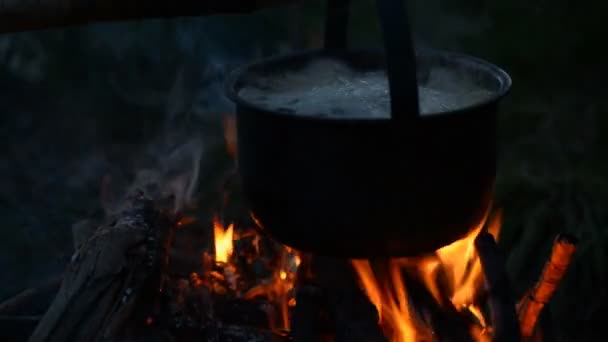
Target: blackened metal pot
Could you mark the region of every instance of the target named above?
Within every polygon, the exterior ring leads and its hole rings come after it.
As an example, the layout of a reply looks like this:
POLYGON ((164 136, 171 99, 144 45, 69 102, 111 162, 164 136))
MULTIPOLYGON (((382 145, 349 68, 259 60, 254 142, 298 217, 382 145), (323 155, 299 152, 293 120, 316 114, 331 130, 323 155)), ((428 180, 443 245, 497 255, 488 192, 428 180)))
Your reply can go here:
POLYGON ((385 52, 372 50, 356 51, 344 49, 347 1, 330 0, 325 49, 265 60, 241 68, 233 73, 227 84, 228 94, 237 107, 238 167, 244 192, 261 229, 283 243, 300 250, 326 255, 352 258, 386 256, 410 256, 430 252, 463 237, 482 220, 491 203, 496 171, 496 118, 498 101, 509 91, 511 80, 505 72, 492 64, 470 56, 429 50, 413 53, 401 1, 377 0, 385 44, 385 52), (391 119, 337 119, 329 117, 308 117, 268 111, 239 97, 239 90, 253 77, 299 69, 313 60, 324 57, 336 58, 359 70, 387 70, 390 85, 391 119), (417 82, 431 67, 440 65, 469 73, 494 94, 483 102, 453 111, 422 116, 418 115, 417 82))

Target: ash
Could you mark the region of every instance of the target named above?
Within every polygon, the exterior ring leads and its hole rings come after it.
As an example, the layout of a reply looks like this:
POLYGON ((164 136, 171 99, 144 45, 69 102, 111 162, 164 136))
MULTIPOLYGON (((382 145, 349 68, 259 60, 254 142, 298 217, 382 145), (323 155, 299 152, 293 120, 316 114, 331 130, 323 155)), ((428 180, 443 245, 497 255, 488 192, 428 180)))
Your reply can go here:
MULTIPOLYGON (((339 118, 390 118, 390 104, 387 75, 384 71, 361 72, 353 69, 344 63, 333 59, 323 59, 312 62, 301 70, 275 75, 255 75, 255 80, 244 86, 239 92, 239 96, 247 101, 271 111, 297 115, 339 118)), ((443 67, 436 67, 430 70, 428 77, 418 88, 421 114, 428 115, 460 109, 483 101, 491 97, 494 92, 478 84, 472 76, 453 68, 443 67)))

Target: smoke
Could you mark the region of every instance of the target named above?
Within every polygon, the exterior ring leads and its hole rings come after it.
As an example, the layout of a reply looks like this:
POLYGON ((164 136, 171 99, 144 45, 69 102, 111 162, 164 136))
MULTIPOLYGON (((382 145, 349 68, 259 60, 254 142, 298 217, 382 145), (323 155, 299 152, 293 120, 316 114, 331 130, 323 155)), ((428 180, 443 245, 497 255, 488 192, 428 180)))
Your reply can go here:
MULTIPOLYGON (((147 84, 139 79, 136 87, 131 85, 136 79, 121 74, 122 66, 112 72, 111 83, 114 89, 126 102, 144 107, 162 109, 163 115, 159 131, 132 154, 137 157, 122 175, 115 173, 107 177, 102 187, 102 203, 107 216, 121 209, 115 205, 120 197, 137 188, 154 197, 172 198, 174 211, 179 211, 190 205, 197 196, 196 192, 200 182, 205 180, 205 164, 212 164, 213 153, 218 147, 225 151, 225 143, 223 125, 225 119, 235 112, 234 104, 225 95, 224 82, 230 71, 249 60, 260 57, 259 40, 268 38, 258 37, 243 44, 234 44, 244 40, 243 35, 236 30, 228 30, 225 22, 206 18, 199 20, 182 20, 172 24, 162 23, 171 27, 170 36, 172 51, 154 50, 152 43, 146 44, 141 53, 155 67, 170 59, 176 62, 170 82, 165 82, 166 91, 160 92, 164 84, 147 84), (214 32, 222 35, 224 39, 218 39, 214 32)), ((133 57, 120 49, 112 52, 116 60, 128 65, 133 57)), ((111 33, 101 31, 97 33, 103 38, 111 33)), ((138 33, 144 30, 141 24, 138 33)), ((154 32, 161 33, 157 27, 154 32)), ((277 49, 282 45, 278 42, 277 49)))
MULTIPOLYGON (((195 112, 197 105, 196 98, 199 92, 206 92, 209 88, 196 88, 192 81, 205 74, 193 76, 190 66, 183 66, 178 69, 173 83, 165 101, 164 119, 159 132, 141 147, 134 157, 134 161, 128 173, 134 174, 132 181, 119 180, 117 186, 124 186, 123 190, 111 190, 115 194, 127 195, 136 190, 141 191, 147 196, 151 198, 172 200, 172 210, 176 213, 192 203, 201 175, 201 163, 208 149, 220 144, 221 140, 212 134, 207 135, 200 126, 200 120, 218 120, 215 114, 206 108, 202 109, 197 121, 195 112)), ((120 209, 120 201, 115 197, 105 198, 104 209, 107 215, 111 215, 120 209)), ((211 86, 218 86, 212 81, 211 86)))
POLYGON ((222 116, 234 112, 233 104, 224 96, 223 83, 228 72, 236 66, 256 57, 258 41, 274 39, 260 34, 254 38, 239 17, 227 23, 221 18, 210 20, 202 19, 94 25, 88 27, 0 36, 0 101, 5 115, 0 116, 0 214, 3 224, 0 236, 5 243, 0 254, 1 275, 5 285, 0 291, 0 297, 29 286, 61 270, 72 251, 71 225, 84 218, 98 223, 103 217, 117 213, 125 196, 136 187, 153 197, 169 198, 174 211, 182 210, 196 200, 200 186, 210 182, 212 167, 218 168, 217 152, 224 150, 222 116))

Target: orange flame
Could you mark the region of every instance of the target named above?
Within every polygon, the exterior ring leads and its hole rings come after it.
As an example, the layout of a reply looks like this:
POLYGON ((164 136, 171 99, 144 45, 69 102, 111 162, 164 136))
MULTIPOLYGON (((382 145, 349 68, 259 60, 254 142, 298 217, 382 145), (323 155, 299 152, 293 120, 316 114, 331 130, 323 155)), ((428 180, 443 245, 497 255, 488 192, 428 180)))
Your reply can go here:
POLYGON ((214 218, 213 223, 214 231, 215 253, 215 261, 221 263, 228 263, 229 259, 233 252, 233 239, 234 225, 230 224, 226 230, 222 223, 216 218, 214 218))
MULTIPOLYGON (((351 262, 358 276, 361 287, 365 290, 367 296, 377 309, 382 329, 391 342, 402 342, 419 341, 429 336, 430 329, 420 323, 411 310, 402 272, 406 270, 410 273, 415 274, 441 306, 451 305, 459 311, 465 311, 477 320, 470 330, 475 340, 482 341, 487 340, 486 333, 488 329, 486 320, 481 309, 475 305, 475 299, 482 286, 483 275, 480 261, 475 251, 474 240, 486 224, 486 218, 479 225, 463 238, 437 250, 434 255, 415 258, 396 258, 388 260, 388 268, 386 273, 375 274, 368 260, 352 260, 351 262), (444 277, 445 284, 439 284, 437 275, 441 272, 444 277)), ((488 232, 497 237, 499 232, 503 214, 500 211, 487 222, 488 232)))
MULTIPOLYGON (((208 271, 207 274, 226 283, 238 295, 245 299, 252 299, 258 297, 265 297, 272 305, 268 306, 268 317, 271 330, 284 329, 290 330, 289 307, 295 305, 292 288, 294 288, 298 266, 301 262, 300 257, 296 251, 287 246, 276 246, 280 253, 278 262, 272 273, 272 277, 259 280, 251 288, 241 287, 237 280, 240 276, 241 269, 231 258, 234 252, 234 242, 246 238, 252 238, 250 243, 260 258, 260 236, 253 230, 235 231, 234 224, 230 224, 226 229, 216 216, 213 221, 215 249, 215 259, 210 258, 207 253, 203 254, 203 264, 214 263, 221 264, 222 273, 215 271, 208 271)), ((191 276, 191 283, 197 284, 196 278, 191 276)), ((218 287, 214 292, 223 290, 224 288, 218 287)), ((211 265, 207 265, 204 269, 211 269, 211 265)))
POLYGON ((376 308, 378 312, 380 323, 386 335, 390 336, 394 342, 404 342, 417 341, 417 330, 413 323, 412 315, 410 312, 407 293, 400 269, 398 269, 399 265, 391 262, 389 266, 389 280, 380 282, 375 276, 369 261, 365 260, 352 260, 352 264, 357 273, 369 299, 376 308))

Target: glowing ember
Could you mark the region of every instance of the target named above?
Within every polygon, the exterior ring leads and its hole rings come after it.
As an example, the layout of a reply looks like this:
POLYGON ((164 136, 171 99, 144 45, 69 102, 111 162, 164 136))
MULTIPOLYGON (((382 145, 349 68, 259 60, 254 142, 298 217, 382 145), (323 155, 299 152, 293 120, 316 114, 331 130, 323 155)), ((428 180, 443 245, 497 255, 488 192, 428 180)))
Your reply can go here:
POLYGON ((233 233, 234 227, 231 223, 226 230, 222 224, 216 217, 213 222, 214 231, 215 253, 215 261, 219 263, 228 263, 229 259, 233 252, 233 233))
POLYGON ((251 299, 257 297, 264 297, 277 306, 281 317, 280 323, 275 324, 271 329, 281 329, 290 330, 289 307, 295 306, 295 298, 292 297, 291 291, 294 287, 296 278, 297 268, 296 264, 299 265, 299 258, 295 251, 285 245, 281 251, 280 261, 278 270, 274 272, 272 278, 261 283, 253 287, 245 294, 245 298, 251 299))
POLYGON ((190 216, 186 216, 182 218, 177 222, 177 227, 183 227, 191 224, 195 222, 196 221, 196 217, 190 216))
POLYGON ((192 274, 189 282, 195 286, 208 286, 214 294, 246 299, 264 299, 269 303, 267 314, 270 327, 273 331, 290 329, 289 316, 289 307, 296 305, 292 294, 295 283, 297 268, 301 261, 296 251, 288 247, 272 242, 264 241, 264 247, 260 246, 263 239, 254 229, 237 229, 230 223, 226 229, 223 223, 216 217, 213 222, 215 249, 215 257, 204 252, 202 257, 204 273, 200 276, 192 274), (255 267, 264 267, 264 278, 257 278, 255 267), (270 271, 268 277, 266 271, 270 271))
MULTIPOLYGON (((475 229, 462 239, 439 249, 433 255, 416 258, 395 258, 387 260, 385 265, 372 264, 367 260, 352 260, 351 262, 359 278, 359 282, 369 299, 377 309, 381 327, 389 340, 395 342, 429 340, 433 330, 426 325, 417 317, 409 298, 403 275, 404 271, 415 276, 426 288, 439 305, 446 308, 450 307, 474 317, 476 322, 472 322, 470 330, 473 338, 478 341, 484 341, 489 338, 487 334, 490 330, 481 309, 475 305, 475 299, 482 286, 482 273, 481 264, 474 247, 474 240, 486 224, 486 218, 475 229)), ((488 232, 497 237, 499 232, 502 216, 499 212, 487 224, 488 232)))

